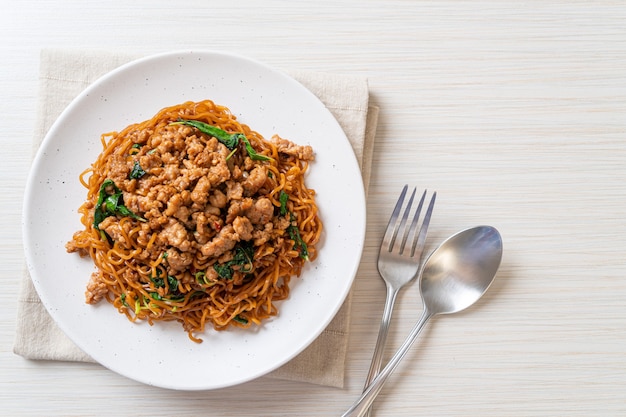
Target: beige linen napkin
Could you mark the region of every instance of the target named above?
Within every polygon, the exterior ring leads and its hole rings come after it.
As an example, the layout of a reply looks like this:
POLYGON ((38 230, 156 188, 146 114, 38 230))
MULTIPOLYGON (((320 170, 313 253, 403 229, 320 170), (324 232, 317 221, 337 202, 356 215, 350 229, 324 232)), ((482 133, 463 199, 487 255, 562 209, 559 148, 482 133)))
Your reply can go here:
MULTIPOLYGON (((107 72, 135 58, 131 56, 94 51, 45 50, 41 54, 40 81, 38 120, 35 133, 34 146, 35 151, 48 130, 64 108, 86 87, 107 72)), ((363 78, 302 71, 290 73, 293 77, 315 94, 335 116, 349 138, 361 167, 366 191, 368 186, 372 152, 378 113, 378 109, 368 104, 369 97, 367 80, 363 78)), ((43 306, 27 272, 23 273, 21 293, 18 300, 17 327, 14 352, 28 359, 95 362, 92 358, 79 349, 55 324, 43 306)), ((293 360, 271 373, 271 377, 338 387, 343 387, 345 362, 349 334, 351 293, 337 315, 315 342, 293 360)))

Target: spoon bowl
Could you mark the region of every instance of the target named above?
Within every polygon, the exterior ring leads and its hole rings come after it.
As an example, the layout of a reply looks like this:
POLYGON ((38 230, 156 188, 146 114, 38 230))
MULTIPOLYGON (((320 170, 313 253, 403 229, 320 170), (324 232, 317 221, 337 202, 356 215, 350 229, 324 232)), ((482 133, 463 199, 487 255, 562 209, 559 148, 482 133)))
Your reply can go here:
POLYGON ((448 238, 429 256, 420 272, 420 291, 424 306, 422 316, 400 348, 385 367, 371 383, 360 397, 342 417, 360 417, 365 414, 380 391, 389 376, 394 370, 431 317, 441 314, 451 314, 465 309, 476 302, 490 286, 500 265, 503 250, 502 239, 498 231, 490 226, 480 226, 464 230, 448 238))
POLYGON ((439 314, 449 314, 461 311, 475 303, 486 291, 492 283, 501 260, 503 247, 501 236, 495 228, 488 226, 480 226, 459 232, 446 240, 432 253, 425 263, 421 273, 420 290, 425 307, 432 315, 439 314))

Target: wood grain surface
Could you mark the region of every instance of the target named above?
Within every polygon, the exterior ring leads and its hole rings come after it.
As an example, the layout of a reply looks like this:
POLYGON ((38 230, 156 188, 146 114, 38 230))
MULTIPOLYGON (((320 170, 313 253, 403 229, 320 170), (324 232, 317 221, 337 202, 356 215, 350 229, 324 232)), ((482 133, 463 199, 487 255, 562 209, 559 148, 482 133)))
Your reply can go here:
MULTIPOLYGON (((0 131, 1 249, 0 372, 0 415, 13 416, 339 416, 358 397, 368 369, 384 301, 384 286, 375 269, 378 245, 396 196, 404 183, 439 191, 428 241, 430 249, 458 229, 487 223, 501 230, 506 253, 494 285, 479 303, 462 314, 434 319, 374 403, 375 416, 626 416, 626 3, 617 1, 319 1, 311 2, 251 1, 228 2, 200 1, 28 1, 3 1, 0 17, 0 90, 2 94, 0 131), (178 49, 213 49, 246 55, 285 70, 311 70, 368 76, 372 103, 381 108, 369 195, 366 245, 354 290, 351 336, 345 390, 263 378, 240 386, 211 392, 173 392, 143 386, 93 364, 28 361, 12 353, 19 277, 24 264, 21 229, 22 198, 30 164, 38 89, 38 60, 41 49, 50 47, 115 50, 144 55, 178 49)), ((422 312, 416 285, 400 294, 386 357, 390 357, 422 312)))

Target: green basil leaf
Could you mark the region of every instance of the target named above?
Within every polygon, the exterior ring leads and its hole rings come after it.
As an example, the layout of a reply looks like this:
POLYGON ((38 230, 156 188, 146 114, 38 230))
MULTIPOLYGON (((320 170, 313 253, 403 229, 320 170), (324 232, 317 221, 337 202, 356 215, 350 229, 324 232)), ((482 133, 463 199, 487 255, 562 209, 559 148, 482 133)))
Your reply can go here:
POLYGON ((256 151, 252 146, 247 138, 241 133, 235 133, 231 134, 219 128, 200 121, 194 120, 179 119, 178 121, 170 124, 177 124, 190 126, 195 128, 206 134, 214 137, 223 144, 230 150, 234 151, 241 139, 250 158, 254 160, 265 161, 271 160, 273 158, 257 153, 256 151))
POLYGON ((99 230, 99 224, 107 217, 116 215, 120 215, 124 217, 129 217, 143 222, 148 221, 137 215, 127 208, 123 203, 123 193, 112 180, 106 179, 102 184, 99 190, 99 195, 94 212, 94 227, 99 230), (109 193, 109 188, 113 188, 113 193, 109 193))
POLYGON ((132 169, 129 176, 130 179, 138 179, 144 176, 146 173, 142 168, 139 163, 138 161, 135 161, 132 169))
POLYGON ((280 215, 284 217, 287 213, 287 204, 289 197, 289 195, 283 190, 281 190, 279 194, 280 210, 280 215))

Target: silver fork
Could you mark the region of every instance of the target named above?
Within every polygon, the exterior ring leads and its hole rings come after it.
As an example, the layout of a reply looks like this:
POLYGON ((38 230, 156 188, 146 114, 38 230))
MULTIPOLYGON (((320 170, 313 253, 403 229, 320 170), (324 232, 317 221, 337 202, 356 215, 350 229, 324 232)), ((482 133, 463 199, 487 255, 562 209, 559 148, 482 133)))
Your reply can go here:
MULTIPOLYGON (((365 384, 364 390, 380 371, 383 352, 387 337, 395 301, 398 293, 406 285, 415 279, 419 271, 425 240, 436 198, 436 191, 432 196, 418 232, 419 217, 426 197, 427 191, 423 193, 413 216, 411 223, 407 227, 407 223, 416 192, 414 188, 401 218, 399 216, 409 187, 405 185, 394 208, 381 245, 378 261, 378 270, 386 285, 386 299, 377 340, 372 360, 365 384)), ((370 416, 371 408, 366 412, 366 416, 370 416)))

